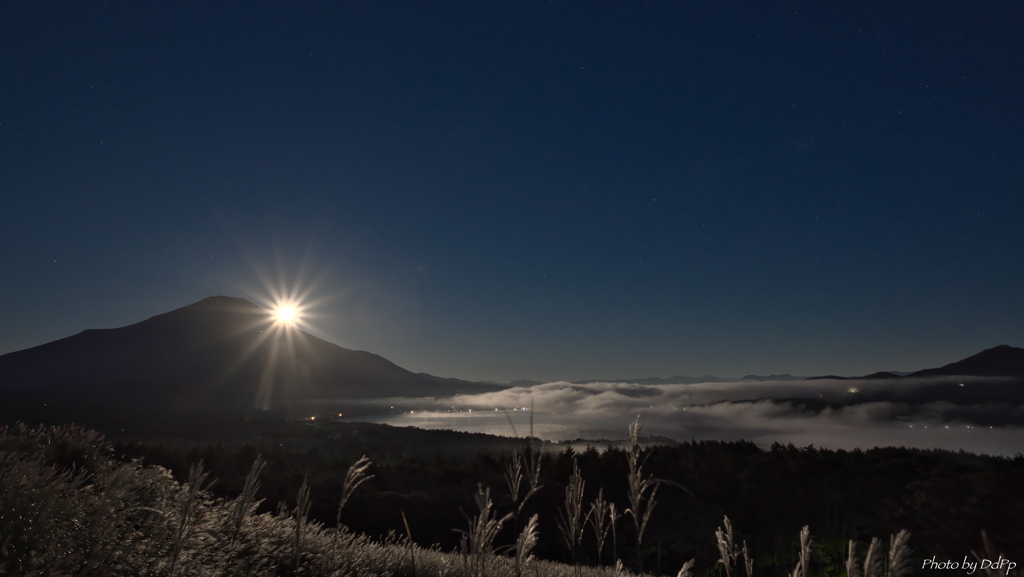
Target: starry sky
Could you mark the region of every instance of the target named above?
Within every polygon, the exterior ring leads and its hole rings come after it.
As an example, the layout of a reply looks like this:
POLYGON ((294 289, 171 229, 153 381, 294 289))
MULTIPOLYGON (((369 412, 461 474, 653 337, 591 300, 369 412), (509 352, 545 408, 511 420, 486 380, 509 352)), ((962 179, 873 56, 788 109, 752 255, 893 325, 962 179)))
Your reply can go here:
POLYGON ((477 380, 622 378, 677 375, 851 374, 941 366, 1001 343, 1024 347, 1024 40, 1024 4, 1017 2, 471 2, 4 2, 0 17, 0 355, 92 329, 124 326, 216 294, 260 300, 280 292, 302 295, 311 331, 342 346, 376 352, 412 371, 477 380))

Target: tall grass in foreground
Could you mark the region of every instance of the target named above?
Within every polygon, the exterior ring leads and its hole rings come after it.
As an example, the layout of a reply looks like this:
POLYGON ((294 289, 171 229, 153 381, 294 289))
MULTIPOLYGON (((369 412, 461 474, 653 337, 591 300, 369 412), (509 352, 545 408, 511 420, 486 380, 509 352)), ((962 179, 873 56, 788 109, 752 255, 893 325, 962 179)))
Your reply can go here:
POLYGON ((592 501, 585 521, 590 524, 596 542, 596 559, 599 566, 602 562, 602 556, 610 530, 614 538, 614 531, 615 523, 619 515, 616 510, 615 504, 604 499, 604 491, 601 487, 596 498, 592 501))
MULTIPOLYGON (((339 501, 336 527, 328 527, 307 517, 311 493, 305 479, 298 492, 294 510, 282 505, 276 513, 257 513, 260 504, 255 498, 264 461, 257 456, 240 495, 233 500, 210 497, 208 475, 198 463, 181 484, 165 469, 115 461, 109 446, 96 433, 73 427, 26 427, 0 428, 0 575, 54 577, 59 575, 164 577, 279 576, 367 577, 372 576, 526 577, 620 577, 629 574, 619 562, 613 567, 572 566, 534 558, 533 551, 546 528, 538 514, 532 515, 510 545, 497 542, 503 527, 520 510, 524 499, 513 498, 514 511, 503 513, 494 508, 489 489, 479 487, 476 495, 477 513, 468 517, 461 551, 449 552, 413 545, 407 523, 405 539, 374 540, 351 532, 340 522, 342 509, 355 490, 370 478, 370 461, 364 457, 350 467, 339 501)), ((890 538, 888 553, 875 538, 861 559, 857 545, 850 541, 845 568, 848 577, 900 577, 910 574, 909 535, 903 530, 890 538)), ((598 540, 598 562, 609 526, 613 527, 617 512, 600 490, 584 518, 582 473, 574 466, 565 529, 580 531, 589 522, 598 540), (572 515, 581 522, 570 525, 572 515)), ((747 543, 738 544, 728 517, 714 535, 725 577, 753 577, 754 567, 747 543)), ((631 452, 630 476, 640 481, 629 496, 645 507, 631 504, 630 512, 639 528, 654 506, 654 489, 643 490, 643 482, 654 482, 643 473, 640 451, 631 452)), ((803 577, 814 573, 810 553, 813 540, 807 526, 799 534, 799 560, 790 577, 803 577)), ((678 577, 694 577, 698 569, 692 559, 678 571, 678 577)), ((986 539, 985 556, 996 558, 986 539)), ((635 443, 639 435, 639 421, 631 432, 635 443)), ((703 575, 716 574, 716 567, 703 568, 703 575)), ((530 470, 519 481, 533 478, 530 470)), ((513 465, 508 478, 517 477, 513 465)))
POLYGON ((585 482, 582 477, 577 460, 573 458, 573 471, 565 490, 564 510, 559 511, 558 527, 569 550, 570 557, 574 563, 578 562, 577 551, 581 543, 586 522, 583 513, 584 509, 583 498, 585 487, 585 482))
POLYGON ((466 516, 469 526, 467 530, 456 529, 462 535, 461 548, 465 574, 472 577, 482 577, 489 573, 488 569, 495 552, 494 542, 505 522, 512 518, 512 514, 508 513, 499 517, 494 509, 489 490, 478 486, 475 498, 479 511, 477 515, 473 517, 466 516))
POLYGON ((640 573, 644 574, 643 563, 642 544, 645 531, 656 503, 656 493, 661 480, 656 479, 649 475, 645 476, 642 469, 650 453, 644 455, 639 441, 641 429, 641 422, 638 415, 636 419, 629 427, 630 446, 627 454, 629 470, 628 479, 628 495, 630 506, 624 513, 630 515, 634 521, 637 564, 640 573))

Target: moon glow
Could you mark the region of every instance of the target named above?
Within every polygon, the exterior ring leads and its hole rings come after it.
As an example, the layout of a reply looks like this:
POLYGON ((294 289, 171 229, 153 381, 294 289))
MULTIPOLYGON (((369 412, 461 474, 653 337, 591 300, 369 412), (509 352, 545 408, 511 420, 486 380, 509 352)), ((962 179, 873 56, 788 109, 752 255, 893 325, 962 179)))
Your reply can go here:
POLYGON ((296 308, 290 305, 283 305, 276 309, 274 314, 275 318, 279 323, 288 324, 294 324, 298 319, 298 314, 296 308))

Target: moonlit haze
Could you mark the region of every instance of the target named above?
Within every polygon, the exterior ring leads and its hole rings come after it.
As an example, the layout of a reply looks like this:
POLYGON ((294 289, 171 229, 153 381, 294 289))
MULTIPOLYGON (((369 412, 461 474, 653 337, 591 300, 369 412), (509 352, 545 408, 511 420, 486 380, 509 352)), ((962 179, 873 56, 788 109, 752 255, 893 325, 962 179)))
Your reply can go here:
POLYGON ((858 402, 856 397, 897 390, 910 397, 916 389, 957 382, 956 376, 945 379, 842 381, 823 380, 809 381, 707 383, 649 386, 615 382, 577 383, 557 382, 529 387, 517 387, 498 392, 429 401, 418 399, 390 399, 401 414, 365 420, 401 426, 481 432, 506 436, 528 436, 532 420, 534 436, 551 441, 586 439, 620 440, 627 437, 629 423, 639 414, 646 434, 664 436, 677 441, 704 440, 750 440, 767 449, 773 442, 836 449, 871 448, 877 446, 901 446, 930 449, 935 448, 1014 456, 1024 444, 1024 408, 990 403, 963 407, 940 401, 918 405, 897 401, 858 402), (816 399, 829 402, 834 406, 814 408, 806 401, 816 399))

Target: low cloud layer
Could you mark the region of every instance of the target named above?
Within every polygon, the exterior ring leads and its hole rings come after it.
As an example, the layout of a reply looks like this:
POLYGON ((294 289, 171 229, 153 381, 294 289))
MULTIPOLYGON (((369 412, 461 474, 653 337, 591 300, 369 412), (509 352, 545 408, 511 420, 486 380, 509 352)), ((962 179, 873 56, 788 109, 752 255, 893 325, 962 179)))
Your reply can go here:
POLYGON ((554 441, 578 439, 623 439, 629 424, 638 414, 643 420, 645 434, 661 435, 678 440, 750 440, 766 447, 774 443, 847 449, 898 446, 960 450, 1013 456, 1024 444, 1024 404, 1014 401, 1012 384, 996 379, 976 379, 962 384, 957 377, 938 379, 848 380, 712 383, 651 386, 611 382, 580 384, 557 382, 435 401, 419 399, 395 400, 396 406, 416 411, 374 420, 393 424, 523 436, 529 433, 531 417, 535 436, 554 441), (954 398, 958 392, 961 398, 956 403, 937 399, 954 398))

